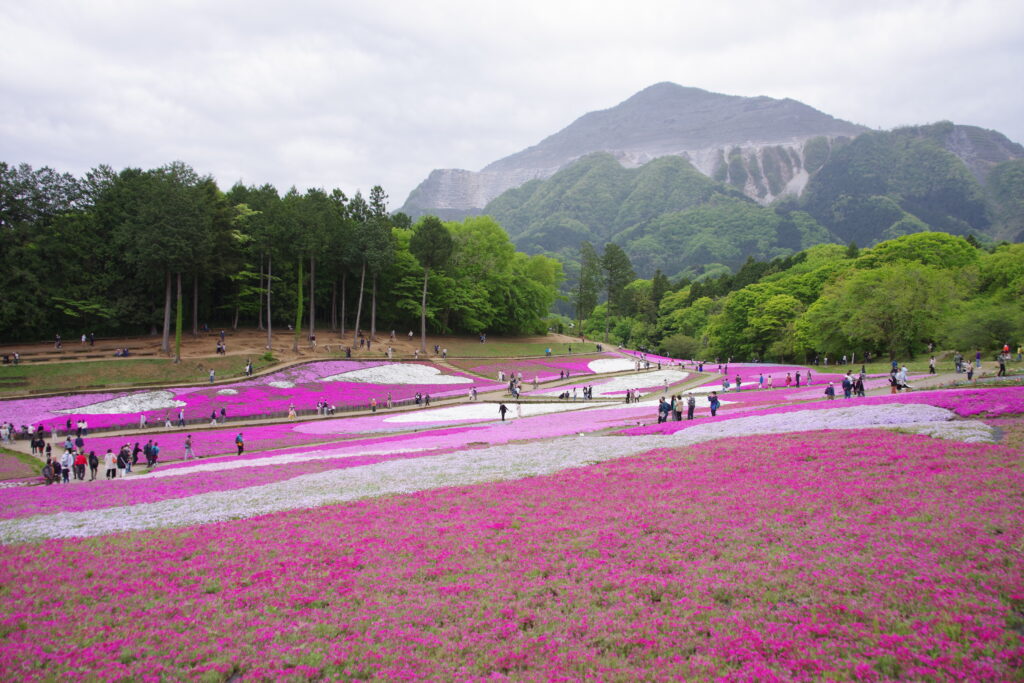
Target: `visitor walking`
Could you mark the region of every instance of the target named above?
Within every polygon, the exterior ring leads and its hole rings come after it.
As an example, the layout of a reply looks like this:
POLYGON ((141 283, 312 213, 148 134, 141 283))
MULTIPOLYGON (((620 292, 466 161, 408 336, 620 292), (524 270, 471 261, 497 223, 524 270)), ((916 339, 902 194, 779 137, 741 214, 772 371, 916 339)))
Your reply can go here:
POLYGON ((99 464, 99 459, 95 453, 95 451, 90 451, 88 458, 88 462, 90 469, 90 481, 95 481, 99 464))
POLYGON ((109 447, 104 457, 104 461, 106 472, 106 479, 112 479, 116 478, 117 471, 116 468, 116 459, 114 454, 109 447))
POLYGON ((502 420, 504 423, 506 414, 508 412, 508 408, 502 403, 500 403, 498 410, 502 420))
POLYGON ((687 420, 694 420, 694 415, 696 403, 696 400, 692 393, 687 395, 687 420))
POLYGON ((244 441, 242 432, 239 432, 235 439, 235 443, 237 450, 237 455, 239 456, 243 454, 244 450, 244 441))
POLYGON ((187 435, 184 444, 184 459, 189 460, 194 458, 192 435, 187 435))

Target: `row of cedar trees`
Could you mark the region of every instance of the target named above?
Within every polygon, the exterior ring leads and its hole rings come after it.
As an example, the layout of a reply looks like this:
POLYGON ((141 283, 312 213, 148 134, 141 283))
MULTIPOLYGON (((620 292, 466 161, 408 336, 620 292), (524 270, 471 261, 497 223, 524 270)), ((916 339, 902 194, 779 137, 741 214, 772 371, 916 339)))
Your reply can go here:
MULTIPOLYGON (((47 169, 0 164, 0 236, 8 247, 0 258, 0 284, 7 294, 0 308, 0 328, 5 334, 48 324, 61 312, 85 326, 111 320, 123 322, 118 311, 139 311, 143 292, 155 293, 157 278, 163 280, 163 351, 171 352, 171 312, 176 310, 174 354, 179 361, 186 282, 191 281, 192 334, 199 332, 200 280, 224 283, 213 287, 232 290, 235 326, 243 309, 256 314, 258 327, 267 331, 267 347, 272 349, 275 296, 282 261, 294 275, 295 313, 293 349, 297 351, 303 331, 303 286, 309 283, 308 335, 316 334, 317 269, 327 269, 331 285, 330 325, 344 336, 346 291, 351 275, 358 285, 353 344, 368 314, 371 339, 376 334, 379 280, 396 259, 395 228, 412 228, 408 215, 388 215, 385 190, 375 185, 366 199, 358 192, 351 198, 339 190, 311 189, 301 194, 294 189, 281 196, 273 186, 250 187, 239 184, 223 194, 212 179, 179 162, 152 170, 126 169, 118 173, 103 165, 79 179, 47 169), (68 273, 83 273, 55 289, 39 272, 40 254, 58 254, 62 262, 69 257, 78 262, 61 264, 58 280, 68 273), (49 305, 59 309, 48 318, 39 309, 49 305), (369 291, 369 311, 364 311, 364 292, 369 291), (148 281, 145 290, 134 286, 139 279, 148 281), (258 296, 258 310, 251 310, 258 296)), ((424 270, 419 322, 422 348, 426 343, 428 282, 432 271, 446 266, 454 249, 451 232, 434 216, 419 221, 406 246, 424 270)))

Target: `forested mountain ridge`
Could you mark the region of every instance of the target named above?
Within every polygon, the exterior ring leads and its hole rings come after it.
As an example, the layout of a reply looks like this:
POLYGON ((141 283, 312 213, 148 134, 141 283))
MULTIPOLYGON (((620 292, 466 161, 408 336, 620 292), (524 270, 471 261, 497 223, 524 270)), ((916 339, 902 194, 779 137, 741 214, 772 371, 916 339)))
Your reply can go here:
POLYGON ((735 188, 706 177, 680 156, 664 156, 636 169, 625 169, 611 155, 594 153, 543 181, 533 181, 506 193, 489 204, 486 211, 500 222, 520 249, 532 253, 551 253, 566 262, 575 262, 580 241, 585 240, 599 245, 609 241, 623 245, 637 271, 647 277, 659 268, 671 278, 715 262, 734 268, 749 256, 766 259, 834 239, 831 234, 802 211, 778 211, 762 207, 735 188))
POLYGON ((723 179, 763 202, 787 192, 799 192, 807 178, 803 170, 803 144, 811 138, 850 139, 867 129, 832 117, 794 100, 724 95, 670 83, 659 83, 644 89, 611 109, 587 113, 570 125, 533 146, 492 163, 478 172, 455 169, 436 169, 410 195, 401 211, 414 216, 430 213, 452 218, 479 213, 490 200, 533 179, 544 179, 589 154, 602 151, 612 155, 625 167, 637 167, 662 156, 677 156, 687 159, 706 176, 723 179))
MULTIPOLYGON (((504 225, 519 247, 530 253, 553 253, 572 265, 576 259, 578 241, 613 242, 623 247, 641 276, 650 277, 657 269, 670 276, 693 276, 722 267, 736 268, 748 258, 769 259, 824 242, 855 243, 864 247, 905 234, 933 230, 992 240, 1024 240, 1024 149, 996 132, 945 123, 889 131, 869 131, 849 140, 820 137, 807 141, 802 152, 808 181, 801 197, 784 197, 765 207, 732 183, 742 168, 734 167, 719 179, 709 178, 679 156, 664 156, 636 169, 623 168, 611 155, 589 155, 545 180, 534 180, 493 200, 484 210, 504 225)), ((764 174, 758 182, 772 182, 764 174)))

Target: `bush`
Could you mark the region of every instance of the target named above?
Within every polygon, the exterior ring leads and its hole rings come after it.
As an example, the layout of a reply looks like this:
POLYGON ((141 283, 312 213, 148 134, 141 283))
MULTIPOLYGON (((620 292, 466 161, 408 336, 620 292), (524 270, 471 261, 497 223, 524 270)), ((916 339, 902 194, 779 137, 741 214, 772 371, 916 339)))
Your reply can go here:
POLYGON ((661 348, 664 354, 671 357, 685 359, 693 359, 697 357, 701 350, 701 344, 695 337, 678 333, 670 336, 664 339, 661 344, 661 348))

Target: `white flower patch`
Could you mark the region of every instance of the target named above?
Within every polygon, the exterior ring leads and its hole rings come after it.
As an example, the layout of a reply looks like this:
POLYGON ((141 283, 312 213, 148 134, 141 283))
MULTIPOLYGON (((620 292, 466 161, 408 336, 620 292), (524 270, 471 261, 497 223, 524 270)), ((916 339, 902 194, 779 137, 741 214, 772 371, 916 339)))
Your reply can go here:
MULTIPOLYGON (((449 422, 469 420, 500 420, 497 403, 470 403, 424 411, 407 412, 388 417, 384 421, 390 423, 416 423, 449 422)), ((521 403, 523 418, 550 413, 585 409, 592 406, 580 401, 574 402, 570 400, 556 403, 521 403)), ((508 409, 506 420, 517 418, 516 403, 510 402, 505 405, 508 409)))
POLYGON ((187 406, 185 402, 175 400, 174 395, 171 391, 161 390, 128 395, 72 409, 54 410, 55 413, 69 414, 98 415, 118 414, 165 410, 187 406))
POLYGON ((138 475, 130 475, 130 478, 141 477, 148 479, 179 476, 191 474, 258 467, 275 466, 322 460, 340 459, 354 457, 388 455, 399 453, 408 453, 419 452, 432 449, 425 447, 396 446, 391 448, 368 450, 363 447, 353 448, 285 454, 251 459, 240 459, 199 463, 190 467, 176 467, 172 469, 158 470, 138 475))
MULTIPOLYGON (((629 389, 653 387, 652 393, 660 391, 666 381, 670 386, 686 379, 689 374, 675 370, 662 370, 658 371, 637 373, 613 378, 593 384, 595 396, 613 396, 624 392, 629 389)), ((567 390, 563 387, 548 391, 530 394, 534 396, 557 396, 567 390)))
POLYGON ((981 422, 970 428, 958 428, 951 426, 955 414, 949 410, 924 404, 858 405, 833 409, 808 410, 743 417, 720 421, 700 423, 670 435, 677 445, 689 445, 720 438, 751 435, 838 429, 896 428, 943 437, 969 433, 976 437, 987 434, 987 441, 994 441, 994 432, 981 422))
POLYGON ((237 395, 239 392, 235 389, 226 388, 228 389, 222 389, 215 392, 219 395, 237 395))
POLYGON ((471 384, 473 380, 467 377, 442 374, 441 370, 437 367, 419 364, 392 363, 373 367, 359 369, 326 377, 321 381, 328 382, 360 382, 378 384, 429 384, 433 385, 450 384, 471 384))
POLYGON ((959 441, 967 443, 996 443, 996 437, 993 428, 980 421, 972 420, 960 420, 962 421, 922 422, 903 424, 898 427, 898 431, 924 435, 936 438, 959 441))
MULTIPOLYGON (((211 492, 189 497, 99 510, 60 513, 0 521, 0 541, 7 543, 32 541, 47 538, 92 536, 165 526, 183 526, 262 515, 276 511, 319 506, 369 497, 538 476, 657 449, 690 445, 724 437, 832 429, 891 428, 960 437, 992 439, 993 431, 982 423, 952 422, 953 412, 932 406, 897 404, 800 411, 697 424, 672 435, 616 436, 580 436, 505 445, 327 471, 244 489, 211 492)), ((305 460, 322 455, 317 452, 287 456, 305 460)), ((325 457, 343 457, 336 451, 321 454, 325 457)), ((394 452, 410 451, 397 445, 394 452)))
POLYGON ((623 358, 605 358, 595 360, 588 363, 589 370, 594 373, 605 373, 632 370, 636 369, 635 360, 623 358))
POLYGON ((295 383, 291 381, 285 380, 280 380, 276 381, 268 382, 268 386, 281 389, 289 389, 295 387, 295 383))

